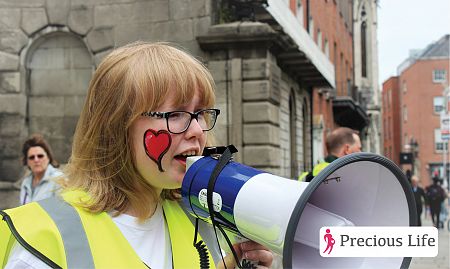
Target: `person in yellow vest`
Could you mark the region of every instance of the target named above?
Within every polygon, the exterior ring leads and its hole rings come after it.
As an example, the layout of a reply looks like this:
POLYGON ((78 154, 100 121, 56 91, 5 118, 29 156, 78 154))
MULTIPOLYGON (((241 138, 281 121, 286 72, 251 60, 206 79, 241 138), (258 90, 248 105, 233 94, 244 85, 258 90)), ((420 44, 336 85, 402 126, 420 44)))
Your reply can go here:
MULTIPOLYGON (((213 77, 200 62, 185 52, 166 43, 154 43, 136 42, 114 50, 100 63, 90 83, 85 104, 80 116, 74 136, 71 157, 61 182, 63 189, 61 196, 30 203, 17 208, 1 211, 0 232, 0 268, 7 268, 225 268, 234 268, 235 260, 228 255, 222 260, 221 256, 222 250, 216 245, 214 233, 206 223, 196 221, 185 212, 181 204, 179 191, 186 169, 186 156, 201 155, 205 146, 210 143, 211 137, 208 133, 214 126, 220 111, 214 108, 215 97, 213 77), (194 238, 197 230, 199 243, 194 246, 194 238)), ((268 268, 272 265, 273 255, 266 247, 251 241, 232 245, 239 259, 244 258, 258 263, 258 268, 268 268)))
POLYGON ((326 147, 328 154, 323 161, 314 166, 312 172, 304 172, 299 176, 299 180, 308 182, 312 180, 317 174, 332 162, 340 157, 347 155, 352 153, 361 152, 361 143, 360 138, 357 131, 346 127, 340 127, 335 129, 327 136, 326 141, 326 147))

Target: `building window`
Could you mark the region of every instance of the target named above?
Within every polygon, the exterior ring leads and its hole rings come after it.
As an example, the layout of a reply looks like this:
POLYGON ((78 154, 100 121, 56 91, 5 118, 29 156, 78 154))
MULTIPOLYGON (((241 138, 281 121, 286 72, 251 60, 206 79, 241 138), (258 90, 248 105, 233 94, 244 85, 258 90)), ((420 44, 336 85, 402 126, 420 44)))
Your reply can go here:
POLYGON ((297 8, 296 12, 296 16, 301 25, 303 25, 304 24, 303 19, 303 11, 302 0, 297 0, 296 3, 297 1, 296 10, 297 8))
POLYGON ((406 144, 409 144, 408 139, 408 137, 406 133, 404 133, 403 141, 404 145, 405 148, 406 144))
POLYGON ((447 151, 448 147, 448 141, 446 141, 442 140, 441 131, 440 129, 436 129, 434 130, 435 146, 435 152, 440 153, 444 150, 444 146, 447 151))
POLYGON ((361 73, 362 77, 367 77, 367 31, 366 14, 365 7, 363 7, 361 13, 361 21, 362 21, 360 29, 361 47, 361 73))
POLYGON ((433 100, 433 109, 435 114, 439 114, 443 111, 445 107, 444 106, 444 98, 440 96, 438 97, 434 97, 433 100))
POLYGON ((329 44, 328 39, 325 38, 324 45, 324 50, 325 54, 327 57, 328 59, 329 57, 329 44))
POLYGON ((308 128, 308 122, 311 120, 309 114, 310 116, 310 108, 308 107, 308 103, 306 98, 303 98, 302 111, 302 120, 303 118, 302 129, 303 129, 302 136, 303 140, 302 141, 303 145, 302 149, 303 153, 303 165, 304 171, 307 171, 307 168, 312 169, 309 156, 310 151, 311 147, 310 139, 307 138, 312 136, 310 136, 310 131, 308 128))
POLYGON ((403 93, 406 93, 407 91, 407 86, 406 81, 403 81, 402 85, 402 89, 403 93))
POLYGON ((317 41, 316 41, 320 50, 322 50, 322 34, 320 30, 321 29, 318 29, 317 36, 317 41))
POLYGON ((392 90, 390 90, 388 94, 386 94, 388 100, 387 103, 387 107, 390 108, 391 108, 392 93, 392 90))
MULTIPOLYGON (((338 43, 334 42, 333 53, 333 64, 336 66, 337 66, 338 62, 338 51, 337 44, 338 43)), ((339 87, 339 82, 338 73, 339 73, 336 67, 335 67, 335 77, 336 85, 333 91, 335 92, 333 93, 337 93, 338 85, 339 87)))
POLYGON ((389 126, 389 117, 388 119, 385 123, 385 130, 386 138, 390 137, 389 136, 389 131, 390 133, 389 126))
POLYGON ((364 20, 361 25, 361 73, 362 77, 367 77, 367 61, 366 34, 366 23, 364 20))
POLYGON ((312 39, 313 41, 314 39, 314 22, 312 17, 309 17, 309 26, 308 31, 312 39))
POLYGON ((348 96, 352 97, 355 101, 356 100, 356 96, 353 96, 352 85, 352 81, 349 79, 347 79, 347 90, 348 96))
POLYGON ((448 146, 447 142, 443 143, 445 142, 437 142, 435 145, 435 151, 437 152, 441 152, 444 150, 444 146, 446 147, 446 151, 448 147, 446 146, 448 146))
POLYGON ((391 139, 391 133, 392 135, 391 129, 392 131, 391 125, 391 121, 392 123, 391 118, 390 116, 388 119, 388 139, 391 139))
POLYGON ((444 69, 437 69, 433 70, 433 82, 436 83, 441 83, 446 81, 446 70, 444 69))
POLYGON ((405 123, 408 119, 407 111, 407 107, 405 105, 403 108, 403 120, 405 123))
MULTIPOLYGON (((293 89, 292 88, 289 97, 289 112, 290 120, 289 124, 290 132, 290 162, 291 160, 290 167, 290 175, 293 179, 297 177, 299 173, 297 157, 297 111, 295 99, 295 94, 293 89)), ((306 132, 305 127, 306 126, 302 126, 304 129, 301 131, 306 132)), ((304 117, 304 121, 306 121, 304 117)))

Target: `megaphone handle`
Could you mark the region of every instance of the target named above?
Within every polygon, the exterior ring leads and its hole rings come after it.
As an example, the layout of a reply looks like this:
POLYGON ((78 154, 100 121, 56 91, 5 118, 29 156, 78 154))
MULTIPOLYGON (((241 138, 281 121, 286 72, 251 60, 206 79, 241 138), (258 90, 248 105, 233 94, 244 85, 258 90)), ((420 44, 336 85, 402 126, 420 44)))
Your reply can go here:
MULTIPOLYGON (((244 259, 241 260, 241 265, 243 269, 256 269, 258 264, 257 263, 250 260, 244 259)), ((247 238, 238 236, 236 235, 234 238, 235 243, 241 243, 249 241, 247 238)))
MULTIPOLYGON (((207 199, 208 209, 214 231, 218 245, 220 246, 220 244, 217 236, 216 227, 218 227, 225 239, 230 248, 231 251, 237 264, 238 268, 242 268, 236 253, 233 247, 231 242, 223 229, 217 223, 214 217, 213 197, 214 187, 218 177, 221 172, 231 159, 233 153, 237 152, 237 149, 232 145, 228 145, 220 157, 211 175, 208 183, 207 194, 207 199)), ((226 269, 226 265, 222 254, 221 253, 223 262, 226 269)))

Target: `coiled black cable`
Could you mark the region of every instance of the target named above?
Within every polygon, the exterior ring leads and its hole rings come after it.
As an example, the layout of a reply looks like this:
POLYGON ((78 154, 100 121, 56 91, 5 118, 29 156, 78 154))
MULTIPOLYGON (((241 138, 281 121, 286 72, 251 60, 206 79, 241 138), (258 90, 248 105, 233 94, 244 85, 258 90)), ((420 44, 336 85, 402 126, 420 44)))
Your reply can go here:
POLYGON ((208 253, 207 247, 205 243, 201 240, 198 242, 193 244, 199 254, 200 264, 200 269, 209 269, 210 267, 208 253))
POLYGON ((197 217, 195 224, 195 231, 193 245, 196 249, 199 255, 200 267, 200 269, 208 269, 210 268, 209 255, 206 244, 201 240, 197 242, 198 228, 199 219, 197 217))

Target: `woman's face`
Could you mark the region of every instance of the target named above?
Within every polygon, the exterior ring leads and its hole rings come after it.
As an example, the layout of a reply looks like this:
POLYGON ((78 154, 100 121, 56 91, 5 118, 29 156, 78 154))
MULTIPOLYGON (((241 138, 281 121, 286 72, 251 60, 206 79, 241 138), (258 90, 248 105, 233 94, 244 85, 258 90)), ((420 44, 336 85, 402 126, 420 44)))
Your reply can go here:
POLYGON ((46 152, 43 148, 39 146, 35 146, 28 149, 27 156, 27 165, 30 169, 32 171, 33 175, 40 175, 44 174, 47 168, 49 163, 49 159, 46 153, 46 152))
MULTIPOLYGON (((140 116, 130 127, 130 136, 133 142, 133 148, 135 156, 135 164, 140 174, 154 187, 159 191, 163 189, 173 189, 180 188, 186 169, 186 156, 195 155, 201 155, 206 143, 208 133, 203 131, 196 119, 192 120, 188 129, 184 132, 180 134, 174 134, 167 132, 166 118, 160 118, 144 116, 140 116)), ((200 106, 200 101, 198 91, 196 91, 194 97, 188 104, 181 107, 175 107, 173 97, 169 97, 166 103, 151 112, 168 112, 178 110, 187 111, 193 113, 205 108, 200 106)))

